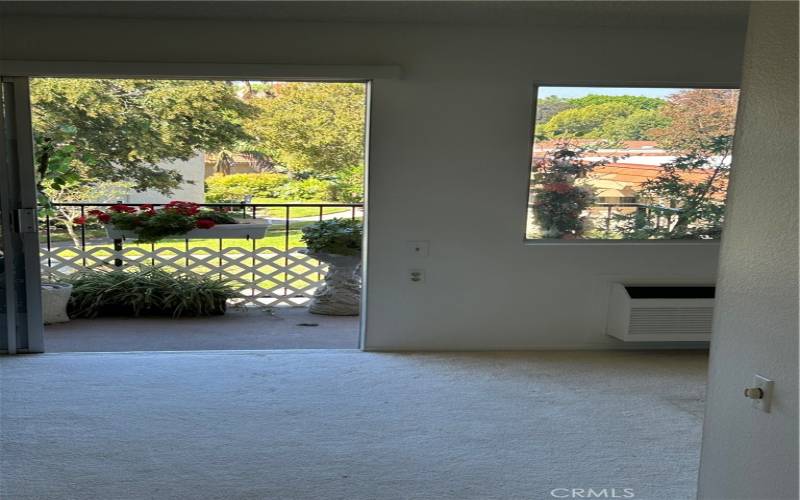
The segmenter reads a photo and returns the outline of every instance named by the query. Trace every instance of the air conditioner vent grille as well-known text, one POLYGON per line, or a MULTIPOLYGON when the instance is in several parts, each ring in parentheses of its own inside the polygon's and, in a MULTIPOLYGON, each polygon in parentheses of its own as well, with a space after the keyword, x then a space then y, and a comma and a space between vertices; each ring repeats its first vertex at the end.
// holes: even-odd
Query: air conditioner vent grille
POLYGON ((713 314, 713 307, 678 307, 635 307, 631 309, 629 328, 629 335, 698 335, 707 334, 711 331, 713 314))

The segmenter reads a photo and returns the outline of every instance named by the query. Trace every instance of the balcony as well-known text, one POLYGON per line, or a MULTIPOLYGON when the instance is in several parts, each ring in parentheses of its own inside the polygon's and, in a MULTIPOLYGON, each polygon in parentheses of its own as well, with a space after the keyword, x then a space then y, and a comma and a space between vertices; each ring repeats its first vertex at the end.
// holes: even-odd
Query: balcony
MULTIPOLYGON (((667 207, 660 205, 635 202, 626 203, 595 203, 588 207, 581 215, 586 220, 588 228, 585 239, 606 240, 615 240, 624 239, 620 217, 625 216, 638 215, 641 221, 650 221, 656 230, 662 228, 666 231, 674 227, 681 209, 667 207)), ((532 213, 533 204, 528 204, 528 224, 526 236, 529 240, 542 239, 541 230, 535 222, 532 213)))
POLYGON ((320 348, 356 348, 358 344, 358 318, 311 315, 305 308, 326 273, 326 265, 302 253, 301 230, 304 225, 330 218, 363 219, 363 204, 322 203, 314 204, 206 204, 202 206, 226 209, 244 219, 268 220, 269 226, 264 239, 167 239, 151 244, 141 244, 130 240, 109 238, 101 226, 74 226, 71 236, 64 223, 66 217, 86 215, 89 210, 106 208, 109 204, 79 203, 53 204, 60 217, 44 216, 41 220, 41 265, 43 281, 52 281, 86 270, 156 267, 171 272, 211 275, 229 283, 238 294, 228 302, 228 311, 224 316, 205 318, 105 318, 73 320, 69 323, 47 326, 48 351, 95 351, 320 348))

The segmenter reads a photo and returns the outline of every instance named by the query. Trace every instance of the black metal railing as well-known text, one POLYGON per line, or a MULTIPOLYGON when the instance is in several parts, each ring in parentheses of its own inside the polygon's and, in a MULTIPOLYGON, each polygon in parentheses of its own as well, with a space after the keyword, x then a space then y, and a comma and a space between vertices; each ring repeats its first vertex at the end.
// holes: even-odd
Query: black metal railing
MULTIPOLYGON (((652 221, 656 229, 664 227, 669 228, 677 219, 677 215, 681 212, 680 208, 667 207, 655 204, 635 203, 594 203, 587 209, 588 217, 593 223, 594 227, 602 232, 606 238, 614 238, 615 229, 614 224, 616 216, 627 215, 635 213, 640 215, 639 220, 652 221)), ((529 204, 529 210, 533 208, 533 204, 529 204)), ((528 235, 532 238, 536 235, 528 235)))
MULTIPOLYGON (((268 219, 274 222, 279 220, 283 225, 285 250, 288 246, 290 226, 294 222, 322 221, 328 215, 333 215, 355 219, 363 209, 363 203, 198 203, 203 208, 226 209, 231 212, 239 212, 243 218, 259 218, 268 219), (313 216, 301 216, 292 218, 291 212, 293 208, 312 208, 317 209, 313 216), (283 212, 282 217, 275 217, 269 213, 271 209, 279 209, 283 212), (342 212, 324 213, 328 208, 343 208, 342 212)), ((53 216, 52 212, 64 208, 72 208, 77 210, 75 216, 85 217, 90 209, 102 209, 118 204, 122 204, 135 207, 150 205, 157 207, 164 207, 167 203, 127 203, 119 202, 111 203, 65 202, 50 204, 50 210, 44 210, 44 217, 40 220, 45 238, 45 246, 49 251, 52 247, 52 234, 57 227, 58 218, 53 216)), ((79 245, 83 250, 86 246, 86 225, 79 225, 79 245)))
POLYGON ((612 223, 614 216, 626 209, 630 212, 636 212, 642 215, 642 218, 649 221, 655 216, 655 228, 670 227, 674 219, 682 210, 678 208, 666 207, 660 205, 639 203, 595 203, 590 208, 590 218, 593 209, 600 209, 605 213, 601 218, 606 236, 610 236, 613 230, 612 223), (624 209, 615 214, 615 208, 624 209))
MULTIPOLYGON (((96 223, 76 225, 69 222, 73 217, 86 217, 91 209, 105 209, 117 203, 76 202, 72 203, 53 203, 48 208, 43 207, 41 220, 42 248, 46 256, 43 263, 51 273, 68 272, 76 267, 91 268, 96 262, 92 253, 103 247, 107 250, 113 249, 113 259, 109 258, 103 264, 123 267, 126 263, 122 261, 125 250, 132 251, 137 249, 126 249, 124 239, 112 239, 105 235, 102 226, 96 223), (70 249, 81 251, 74 253, 70 249), (76 265, 79 259, 81 266, 76 265)), ((296 265, 298 257, 294 254, 290 243, 292 234, 297 232, 306 224, 334 217, 355 219, 363 216, 363 203, 201 203, 199 207, 225 210, 229 213, 248 219, 266 219, 271 223, 266 236, 272 236, 269 247, 283 251, 283 283, 288 290, 292 279, 297 279, 296 273, 290 272, 291 266, 296 265), (276 232, 283 246, 275 245, 276 232)), ((266 252, 263 240, 250 239, 252 262, 252 289, 257 288, 257 257, 266 252)), ((191 250, 189 239, 177 237, 165 239, 164 244, 174 246, 175 242, 183 240, 183 249, 185 268, 191 271, 190 260, 191 250)), ((223 238, 217 238, 218 265, 222 269, 225 249, 223 238)), ((151 265, 156 265, 155 253, 161 242, 149 244, 151 265)), ((166 203, 123 203, 130 206, 139 207, 145 205, 162 206, 166 203)), ((269 275, 271 280, 278 282, 279 269, 269 275)), ((316 281, 321 280, 321 274, 316 271, 316 281)), ((246 288, 246 284, 240 279, 241 285, 246 288)), ((274 260, 269 264, 277 265, 274 260)))

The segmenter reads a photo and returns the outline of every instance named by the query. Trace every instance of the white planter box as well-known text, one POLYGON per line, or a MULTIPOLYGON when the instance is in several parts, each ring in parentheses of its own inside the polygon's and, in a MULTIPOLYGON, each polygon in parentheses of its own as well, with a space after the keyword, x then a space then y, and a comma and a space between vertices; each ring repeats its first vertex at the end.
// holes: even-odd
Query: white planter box
MULTIPOLYGON (((211 228, 205 229, 199 228, 191 230, 183 235, 170 236, 166 238, 195 239, 259 239, 264 238, 270 223, 264 220, 259 220, 251 222, 243 222, 235 224, 218 224, 211 228)), ((112 224, 105 227, 109 239, 126 239, 135 240, 138 236, 136 231, 116 229, 112 224)))

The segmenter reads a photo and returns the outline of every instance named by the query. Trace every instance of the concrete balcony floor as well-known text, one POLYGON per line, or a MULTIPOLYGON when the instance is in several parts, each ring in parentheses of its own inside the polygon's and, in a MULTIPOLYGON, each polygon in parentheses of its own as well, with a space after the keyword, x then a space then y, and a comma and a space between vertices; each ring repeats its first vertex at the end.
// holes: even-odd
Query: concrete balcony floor
POLYGON ((270 310, 254 308, 231 309, 223 316, 175 319, 169 318, 140 318, 118 317, 73 320, 67 323, 49 325, 45 327, 45 352, 106 352, 153 351, 240 350, 301 349, 353 349, 358 347, 359 333, 359 318, 315 315, 309 313, 305 307, 275 307, 270 310))

